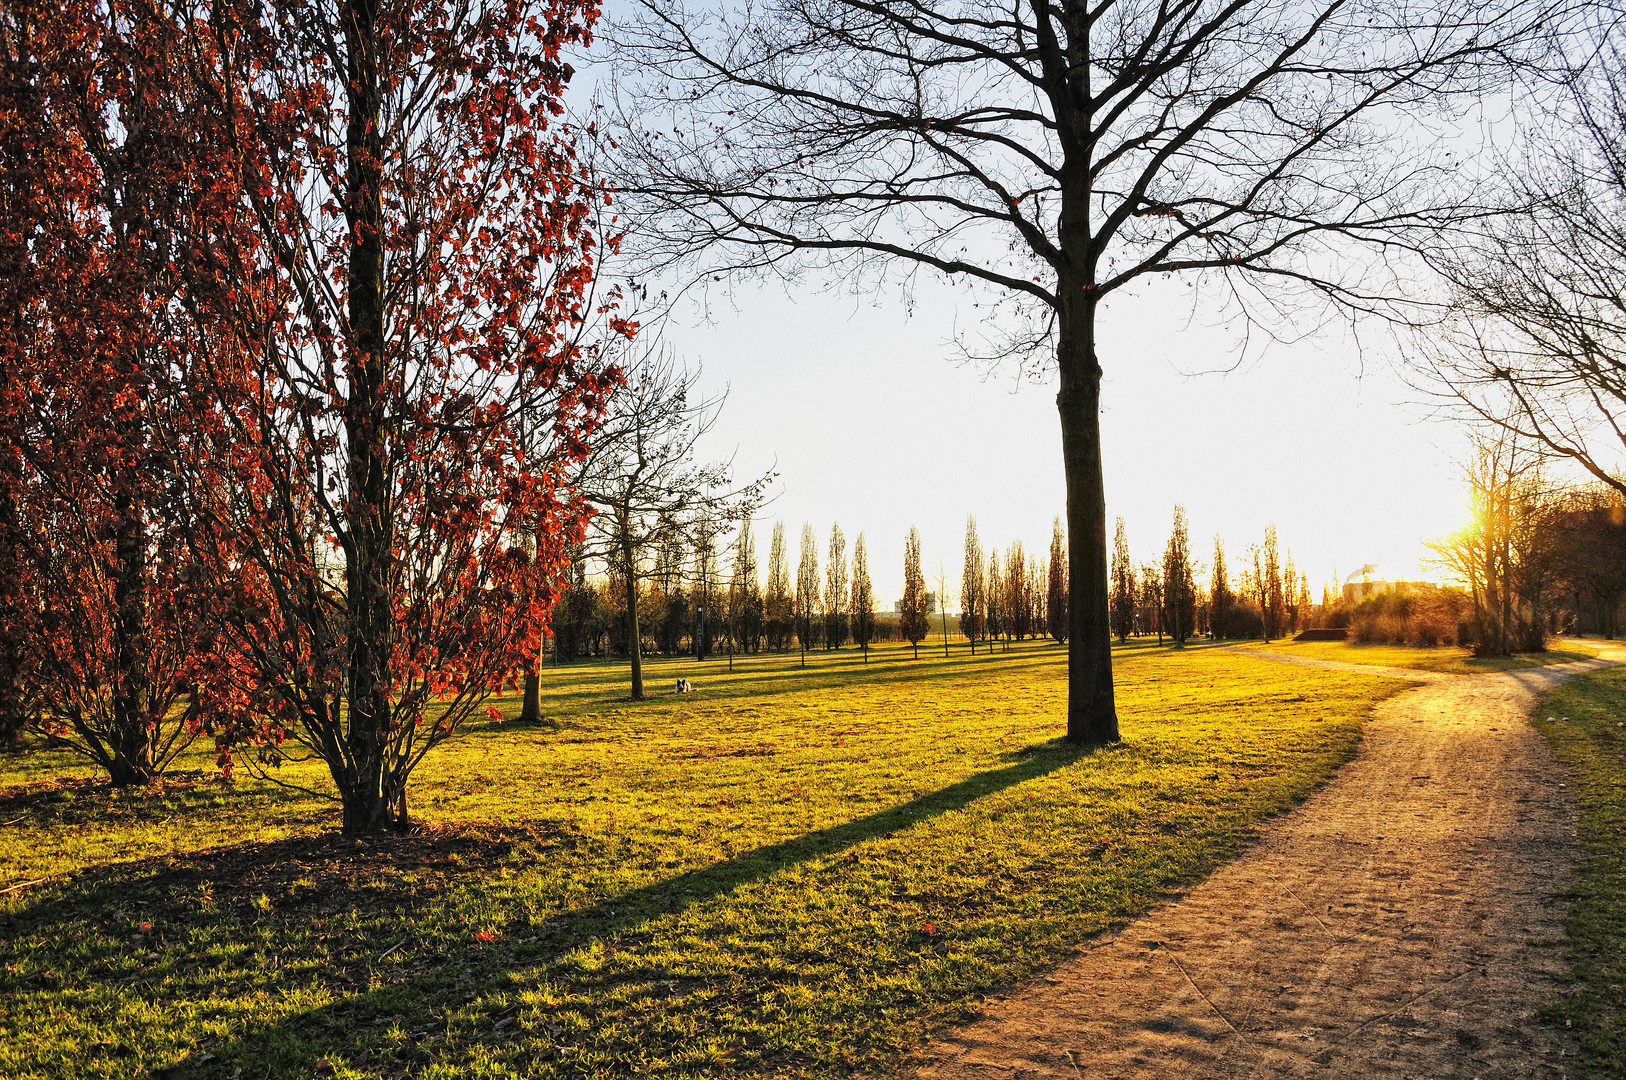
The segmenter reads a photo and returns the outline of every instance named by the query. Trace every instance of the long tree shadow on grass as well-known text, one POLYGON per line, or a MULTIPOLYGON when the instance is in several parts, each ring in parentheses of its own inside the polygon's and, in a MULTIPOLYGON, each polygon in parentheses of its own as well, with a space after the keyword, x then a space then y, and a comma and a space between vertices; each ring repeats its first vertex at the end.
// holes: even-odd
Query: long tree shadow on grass
MULTIPOLYGON (((579 691, 557 685, 548 689, 556 693, 563 689, 570 696, 543 701, 544 726, 575 713, 610 707, 637 709, 666 704, 679 699, 682 704, 700 707, 745 698, 760 701, 778 696, 793 696, 860 685, 866 680, 896 681, 904 685, 962 680, 972 681, 985 674, 1013 674, 1052 666, 1065 655, 1025 652, 987 658, 979 653, 974 662, 958 656, 954 664, 944 664, 939 656, 936 664, 920 663, 918 667, 908 659, 865 666, 850 664, 746 672, 672 666, 657 679, 645 668, 645 679, 649 697, 634 704, 625 695, 626 686, 610 683, 586 685, 579 691), (682 675, 694 685, 693 694, 676 695, 665 678, 667 674, 682 675)), ((486 730, 521 724, 515 717, 479 725, 486 730)), ((1058 679, 1058 694, 1063 685, 1058 679)))
MULTIPOLYGON (((481 943, 466 930, 421 922, 422 906, 434 891, 478 890, 498 865, 556 857, 572 837, 513 828, 449 831, 360 845, 332 836, 245 845, 91 871, 64 884, 56 897, 37 902, 0 921, 5 936, 18 941, 68 917, 89 929, 121 939, 135 918, 161 926, 176 940, 233 928, 272 907, 291 929, 282 948, 295 949, 314 919, 339 920, 352 910, 387 916, 358 939, 344 941, 317 977, 337 1001, 241 1031, 229 1046, 193 1047, 185 1060, 159 1076, 218 1076, 224 1063, 253 1061, 256 1076, 269 1065, 281 1075, 314 1075, 321 1057, 339 1052, 354 1061, 382 1016, 410 1031, 450 1038, 444 1015, 540 975, 558 979, 559 958, 596 939, 606 943, 652 933, 651 924, 795 866, 828 857, 940 816, 1075 762, 1082 752, 1056 742, 1012 753, 1011 764, 971 776, 904 803, 552 914, 538 937, 527 916, 493 942, 481 943), (380 958, 395 937, 413 964, 384 967, 380 958), (199 908, 199 895, 214 895, 214 903, 199 908)), ((374 1064, 396 1072, 427 1063, 427 1051, 415 1046, 403 1056, 374 1064)), ((251 977, 250 959, 235 972, 214 970, 216 993, 251 977)), ((74 976, 78 983, 113 977, 113 968, 94 964, 74 976)), ((49 987, 49 981, 3 978, 12 992, 49 987)), ((494 1018, 473 1021, 468 1042, 489 1035, 494 1018)), ((156 989, 176 972, 156 969, 148 976, 156 989)))

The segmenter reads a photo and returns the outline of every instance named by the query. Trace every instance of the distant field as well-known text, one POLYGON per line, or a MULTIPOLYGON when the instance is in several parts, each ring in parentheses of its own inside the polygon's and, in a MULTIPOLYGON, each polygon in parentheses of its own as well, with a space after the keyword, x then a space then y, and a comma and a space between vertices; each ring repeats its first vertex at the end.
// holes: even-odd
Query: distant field
POLYGON ((1503 658, 1475 658, 1467 648, 1443 645, 1434 647, 1362 644, 1341 642, 1307 642, 1279 641, 1267 645, 1257 642, 1233 642, 1249 647, 1315 658, 1381 666, 1409 668, 1455 674, 1465 674, 1523 669, 1592 658, 1597 654, 1582 641, 1571 639, 1555 639, 1545 653, 1525 653, 1503 658))
MULTIPOLYGON (((843 1077, 893 1068, 928 1033, 1196 878, 1247 842, 1259 821, 1301 799, 1355 751, 1362 717, 1403 682, 1271 663, 1222 650, 1130 644, 1116 655, 1124 743, 1087 755, 1059 746, 1065 688, 1061 649, 1030 644, 988 657, 878 649, 865 666, 856 651, 764 658, 650 663, 651 702, 626 704, 624 666, 605 663, 546 669, 543 725, 483 724, 423 767, 413 793, 424 834, 357 845, 334 838, 331 804, 250 781, 226 793, 199 775, 147 794, 112 795, 59 756, 9 759, 0 790, 0 888, 37 880, 0 896, 0 1077, 39 1077, 507 1077, 843 1077), (669 693, 680 672, 699 688, 690 696, 669 693)), ((288 778, 321 785, 322 775, 301 765, 288 778)))

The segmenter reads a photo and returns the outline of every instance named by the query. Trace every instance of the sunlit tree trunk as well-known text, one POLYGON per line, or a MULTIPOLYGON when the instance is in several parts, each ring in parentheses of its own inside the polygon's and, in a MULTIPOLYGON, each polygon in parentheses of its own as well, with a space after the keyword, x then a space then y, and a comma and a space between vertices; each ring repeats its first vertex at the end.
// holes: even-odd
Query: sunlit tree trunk
POLYGON ((1068 557, 1071 576, 1068 612, 1068 740, 1080 744, 1103 744, 1119 738, 1111 666, 1111 638, 1108 608, 1106 517, 1100 433, 1100 369, 1095 352, 1095 304, 1081 275, 1065 275, 1061 278, 1057 357, 1060 381, 1057 399, 1065 471, 1068 557))
POLYGON ((637 581, 634 564, 635 555, 629 525, 622 527, 621 557, 624 561, 627 616, 628 650, 631 670, 631 682, 630 701, 643 700, 645 696, 641 665, 641 633, 638 610, 637 581))

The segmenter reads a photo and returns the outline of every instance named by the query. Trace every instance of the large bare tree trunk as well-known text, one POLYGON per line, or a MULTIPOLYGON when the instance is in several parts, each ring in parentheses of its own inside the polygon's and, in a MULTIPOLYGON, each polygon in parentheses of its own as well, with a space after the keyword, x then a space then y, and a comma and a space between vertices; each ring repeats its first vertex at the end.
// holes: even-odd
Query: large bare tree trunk
POLYGON ((343 831, 348 834, 382 832, 394 827, 395 792, 386 789, 385 746, 391 714, 391 663, 393 619, 391 558, 393 534, 389 465, 385 444, 386 386, 382 274, 382 140, 376 0, 350 0, 342 10, 348 63, 348 103, 346 212, 351 235, 347 277, 351 331, 346 372, 350 390, 345 418, 349 458, 349 499, 347 509, 348 776, 339 783, 343 808, 343 831))
POLYGON ((1094 349, 1095 305, 1081 281, 1069 281, 1063 276, 1057 347, 1060 387, 1057 398, 1065 473, 1071 594, 1068 614, 1069 638, 1067 738, 1071 742, 1090 746, 1113 742, 1119 738, 1111 666, 1104 486, 1100 436, 1100 369, 1094 349))

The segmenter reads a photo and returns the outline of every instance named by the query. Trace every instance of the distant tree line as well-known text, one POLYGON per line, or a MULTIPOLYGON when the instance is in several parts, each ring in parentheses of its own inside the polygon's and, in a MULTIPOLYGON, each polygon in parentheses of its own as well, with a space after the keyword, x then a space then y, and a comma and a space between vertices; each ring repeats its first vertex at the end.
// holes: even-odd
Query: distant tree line
POLYGON ((1055 519, 1048 557, 1028 556, 1020 540, 1014 541, 1006 548, 1003 563, 997 547, 985 553, 973 517, 967 517, 961 584, 959 630, 975 650, 978 643, 1008 647, 1011 641, 1049 637, 1062 644, 1067 638, 1068 577, 1065 534, 1059 517, 1055 519))
MULTIPOLYGON (((918 531, 912 527, 905 541, 903 594, 896 615, 877 616, 864 533, 858 534, 850 552, 839 522, 822 546, 811 524, 803 523, 796 565, 791 564, 783 522, 773 524, 765 568, 759 559, 754 521, 748 516, 731 523, 708 518, 701 527, 647 533, 656 539, 634 550, 631 581, 621 568, 626 561, 602 557, 589 546, 578 546, 553 616, 550 639, 557 663, 590 656, 749 654, 861 648, 896 638, 917 647, 930 632, 932 594, 927 591, 918 531)), ((1068 590, 1066 540, 1060 517, 1056 519, 1047 557, 1029 556, 1019 540, 1004 551, 983 552, 973 518, 968 519, 959 629, 973 648, 1049 637, 1066 642, 1068 590)))
POLYGON ((1232 572, 1222 539, 1216 536, 1206 584, 1202 581, 1204 568, 1193 556, 1184 506, 1176 506, 1171 531, 1161 561, 1136 564, 1131 556, 1124 519, 1118 517, 1109 574, 1109 618, 1113 634, 1121 641, 1143 635, 1182 644, 1194 636, 1218 639, 1280 638, 1318 624, 1324 613, 1312 604, 1308 577, 1296 569, 1290 550, 1284 557, 1274 524, 1266 526, 1262 543, 1249 546, 1246 560, 1232 572))
POLYGON ((850 644, 863 648, 892 636, 892 627, 876 620, 865 536, 859 533, 848 559, 846 538, 839 524, 833 525, 821 574, 817 538, 810 524, 804 524, 793 586, 783 523, 776 523, 771 534, 764 585, 753 522, 748 516, 731 526, 716 522, 706 529, 667 533, 653 551, 634 554, 640 566, 630 589, 626 577, 614 562, 593 573, 589 552, 580 548, 555 612, 551 630, 556 659, 566 661, 585 656, 632 656, 634 631, 640 652, 668 655, 712 655, 840 649, 850 644), (636 597, 636 621, 630 615, 628 597, 636 597), (725 572, 720 565, 726 556, 730 565, 725 572))

